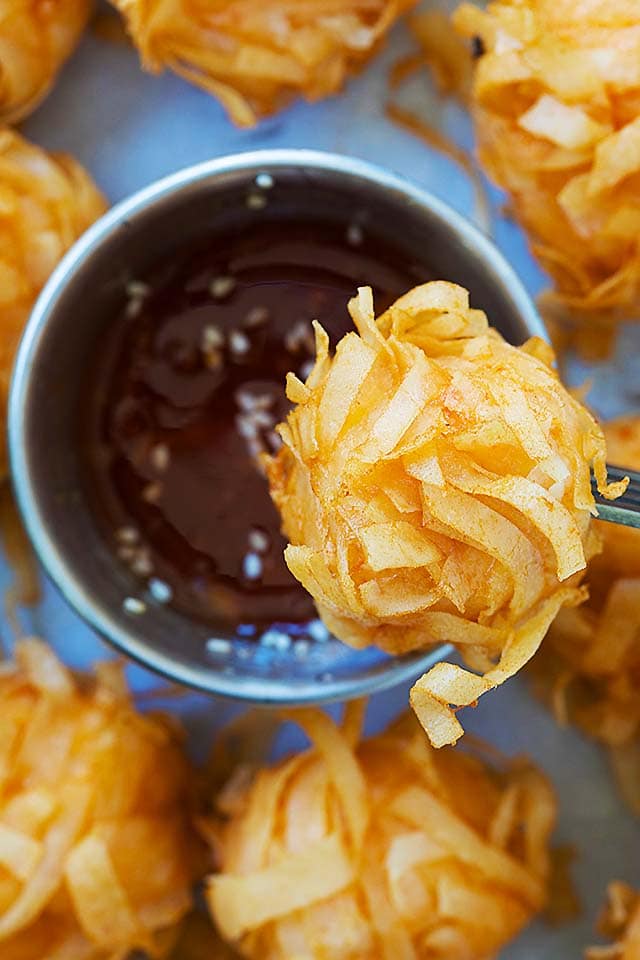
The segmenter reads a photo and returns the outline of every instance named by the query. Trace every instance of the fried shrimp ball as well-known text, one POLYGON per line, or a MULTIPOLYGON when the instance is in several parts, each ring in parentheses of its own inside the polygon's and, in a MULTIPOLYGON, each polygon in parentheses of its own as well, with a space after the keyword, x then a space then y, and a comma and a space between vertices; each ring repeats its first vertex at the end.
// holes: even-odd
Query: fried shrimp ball
MULTIPOLYGON (((640 531, 602 522, 597 525, 604 541, 603 552, 590 562, 587 577, 589 600, 578 608, 561 610, 532 666, 534 681, 545 698, 551 700, 560 722, 574 721, 587 733, 610 747, 615 766, 623 780, 624 791, 632 805, 640 813, 640 627, 640 531)), ((604 424, 609 459, 612 463, 638 470, 640 466, 640 416, 633 415, 604 424)))
POLYGON ((451 707, 468 705, 518 671, 534 653, 559 609, 584 598, 576 582, 597 545, 590 521, 594 506, 589 471, 593 464, 600 488, 615 497, 624 486, 606 488, 605 443, 601 430, 585 408, 567 393, 553 369, 551 348, 536 338, 514 348, 489 326, 485 313, 470 308, 467 291, 451 283, 433 282, 411 290, 376 320, 370 288, 363 288, 348 307, 358 331, 346 334, 331 357, 326 333, 316 324, 317 360, 305 385, 289 373, 288 397, 296 406, 280 430, 285 445, 268 467, 273 498, 281 513, 284 531, 290 542, 284 555, 289 568, 314 598, 320 616, 338 638, 358 648, 374 645, 395 654, 444 642, 454 642, 476 674, 447 663, 436 664, 412 689, 412 703, 435 746, 455 742, 464 732, 451 707))
POLYGON ((480 161, 491 178, 508 192, 511 209, 528 234, 533 252, 553 279, 555 288, 546 301, 555 314, 569 322, 584 319, 586 328, 576 333, 587 349, 597 350, 598 335, 606 334, 619 319, 636 320, 640 310, 640 6, 636 0, 492 0, 485 10, 464 2, 454 14, 454 24, 480 54, 476 65, 472 98, 480 161))
POLYGON ((600 932, 609 939, 617 941, 609 947, 598 946, 587 950, 585 956, 587 960, 640 960, 640 893, 622 882, 612 882, 608 889, 608 901, 599 923, 600 932))
POLYGON ((373 55, 397 18, 418 0, 227 0, 223 3, 212 3, 201 0, 112 0, 125 16, 128 28, 146 68, 157 74, 167 67, 216 97, 237 126, 253 126, 261 118, 277 111, 294 97, 301 96, 312 102, 340 91, 348 77, 373 55))
POLYGON ((90 0, 0 0, 0 123, 13 123, 22 119, 32 111, 46 95, 54 82, 59 70, 74 49, 86 25, 91 7, 90 0))
POLYGON ((74 159, 66 155, 47 153, 8 128, 0 128, 0 413, 3 422, 0 443, 0 479, 7 473, 5 426, 8 391, 14 357, 21 334, 37 295, 62 256, 87 227, 105 211, 106 203, 86 172, 74 159))
POLYGON ((173 932, 190 907, 196 848, 187 823, 192 776, 182 750, 182 737, 174 722, 160 715, 139 715, 131 703, 120 667, 113 663, 98 666, 95 677, 74 678, 41 640, 23 640, 17 646, 15 663, 5 663, 0 672, 0 721, 3 732, 0 745, 0 954, 3 960, 124 960, 136 947, 147 951, 150 958, 164 957, 172 944, 173 932))
POLYGON ((207 897, 212 916, 221 933, 244 957, 259 960, 325 960, 489 960, 524 927, 545 904, 549 869, 548 842, 555 820, 555 799, 549 784, 537 770, 517 761, 499 771, 482 757, 451 750, 433 751, 415 719, 408 714, 385 732, 362 742, 359 738, 358 704, 349 706, 341 729, 319 710, 301 710, 292 714, 314 745, 274 767, 260 769, 252 781, 239 769, 217 799, 219 818, 209 828, 220 871, 208 879, 207 897))

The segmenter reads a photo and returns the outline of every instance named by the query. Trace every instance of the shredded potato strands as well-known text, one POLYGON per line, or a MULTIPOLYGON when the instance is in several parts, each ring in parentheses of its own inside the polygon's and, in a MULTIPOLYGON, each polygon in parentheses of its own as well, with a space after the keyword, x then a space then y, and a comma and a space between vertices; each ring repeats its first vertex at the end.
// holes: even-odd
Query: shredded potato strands
MULTIPOLYGON (((0 311, 2 336, 0 340, 0 415, 4 424, 10 378, 15 352, 24 326, 37 295, 62 256, 87 227, 106 210, 105 201, 83 168, 69 156, 60 154, 52 155, 30 143, 9 128, 0 128, 0 311)), ((0 451, 0 477, 8 471, 4 426, 0 451)))
POLYGON ((48 0, 44 2, 29 3, 24 0, 0 0, 0 123, 15 123, 31 112, 47 94, 60 68, 74 49, 86 25, 91 7, 89 0, 48 0))
POLYGON ((349 75, 371 57, 396 19, 415 4, 416 0, 230 0, 214 3, 197 0, 150 0, 112 0, 122 13, 146 68, 156 73, 168 68, 215 96, 238 126, 253 126, 263 117, 275 112, 297 95, 316 101, 339 91, 349 75))
MULTIPOLYGON (((551 628, 539 656, 532 663, 532 675, 539 692, 550 702, 560 723, 572 721, 610 748, 613 766, 625 796, 631 807, 640 815, 640 634, 640 532, 601 522, 600 527, 604 543, 603 553, 591 562, 588 571, 589 601, 579 608, 562 610, 551 628)), ((610 460, 640 470, 640 416, 629 416, 605 424, 604 429, 610 460)))
POLYGON ((552 278, 556 287, 545 298, 545 306, 557 321, 570 327, 582 320, 583 328, 575 331, 577 345, 590 354, 602 352, 617 321, 638 319, 640 308, 640 10, 636 0, 591 0, 587 3, 564 0, 497 0, 483 9, 463 2, 454 15, 454 24, 465 38, 478 38, 485 53, 477 60, 472 95, 480 160, 490 177, 508 192, 512 210, 529 235, 532 250, 552 278))
POLYGON ((290 714, 312 740, 313 748, 272 768, 262 768, 251 784, 238 788, 229 818, 229 793, 225 792, 224 815, 212 826, 220 872, 209 878, 207 896, 213 919, 223 936, 245 957, 260 960, 290 960, 295 957, 341 960, 416 960, 423 957, 488 960, 544 905, 548 870, 548 839, 555 820, 555 801, 549 784, 537 771, 518 762, 500 773, 478 758, 459 751, 433 751, 413 717, 407 715, 381 735, 360 743, 349 707, 346 723, 341 729, 320 711, 307 709, 290 714))
POLYGON ((552 367, 552 350, 535 338, 519 349, 506 343, 479 310, 470 309, 467 291, 450 283, 432 282, 408 292, 376 321, 370 288, 363 288, 349 306, 357 331, 346 335, 331 358, 326 333, 316 324, 317 360, 305 385, 290 373, 287 394, 296 407, 280 430, 285 446, 268 467, 271 488, 290 542, 285 554, 289 568, 311 594, 324 621, 339 639, 356 647, 375 645, 395 654, 452 641, 481 675, 444 662, 433 667, 413 688, 410 699, 434 746, 455 742, 463 732, 455 713, 516 673, 533 655, 560 607, 582 601, 578 578, 598 544, 589 520, 595 510, 590 484, 590 465, 594 467, 601 491, 613 498, 625 485, 607 487, 603 433, 588 412, 564 390, 552 367))
POLYGON ((196 849, 187 825, 191 780, 175 724, 157 715, 139 716, 130 702, 120 666, 111 662, 98 666, 95 679, 76 680, 43 642, 30 639, 16 645, 16 664, 5 663, 0 672, 0 954, 3 960, 127 960, 132 949, 143 947, 151 958, 166 956, 181 920, 190 908, 196 849))
POLYGON ((594 947, 586 951, 586 960, 640 960, 640 894, 624 883, 612 882, 608 889, 608 902, 599 923, 600 932, 606 937, 617 941, 610 946, 594 947))

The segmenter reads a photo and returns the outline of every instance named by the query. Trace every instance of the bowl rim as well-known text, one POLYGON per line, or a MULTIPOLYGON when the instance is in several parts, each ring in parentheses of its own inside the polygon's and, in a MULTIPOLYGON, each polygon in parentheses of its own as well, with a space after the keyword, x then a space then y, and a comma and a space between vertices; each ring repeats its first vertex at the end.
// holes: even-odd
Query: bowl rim
POLYGON ((139 190, 110 209, 79 238, 55 268, 36 301, 25 328, 14 363, 8 402, 8 441, 11 478, 16 501, 34 550, 46 573, 70 606, 90 628, 129 658, 172 681, 211 694, 242 701, 278 705, 325 703, 371 694, 408 682, 453 651, 452 645, 446 644, 382 661, 361 676, 317 680, 291 687, 277 677, 250 678, 227 674, 213 662, 208 671, 162 653, 144 639, 143 618, 131 618, 131 628, 126 630, 110 616, 109 609, 94 600, 52 535, 31 475, 27 445, 22 442, 25 409, 30 383, 30 367, 49 318, 69 278, 77 273, 118 225, 160 201, 179 194, 183 189, 205 184, 220 175, 265 168, 265 172, 296 166, 364 179, 376 187, 397 193, 438 218, 477 256, 487 263, 498 284, 507 290, 517 314, 530 335, 549 340, 544 325, 520 278, 491 239, 462 215, 428 191, 402 175, 375 164, 347 155, 306 149, 290 148, 258 150, 223 156, 181 169, 139 190))

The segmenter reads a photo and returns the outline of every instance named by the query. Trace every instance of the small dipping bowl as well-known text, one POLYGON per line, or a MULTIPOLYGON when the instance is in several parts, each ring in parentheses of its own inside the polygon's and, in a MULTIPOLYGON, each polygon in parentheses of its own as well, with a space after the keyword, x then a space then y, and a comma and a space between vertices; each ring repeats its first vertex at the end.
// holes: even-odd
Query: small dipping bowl
POLYGON ((98 523, 86 493, 79 431, 84 385, 109 324, 123 312, 131 282, 145 278, 161 262, 228 229, 251 230, 265 221, 319 221, 362 229, 389 243, 411 263, 416 283, 436 278, 457 282, 471 291, 472 306, 486 310, 492 324, 512 343, 519 344, 532 335, 546 336, 538 315, 516 275, 489 240, 449 207, 397 175, 353 158, 300 150, 251 152, 204 163, 163 179, 116 206, 90 229, 64 258, 41 294, 25 331, 15 366, 9 406, 9 441, 13 481, 19 507, 36 551, 47 573, 80 616, 123 653, 170 679, 207 692, 260 703, 287 704, 316 703, 365 695, 412 679, 450 651, 443 646, 395 658, 374 649, 355 651, 330 636, 318 620, 302 637, 274 626, 253 636, 236 629, 215 629, 157 598, 119 559, 98 523))

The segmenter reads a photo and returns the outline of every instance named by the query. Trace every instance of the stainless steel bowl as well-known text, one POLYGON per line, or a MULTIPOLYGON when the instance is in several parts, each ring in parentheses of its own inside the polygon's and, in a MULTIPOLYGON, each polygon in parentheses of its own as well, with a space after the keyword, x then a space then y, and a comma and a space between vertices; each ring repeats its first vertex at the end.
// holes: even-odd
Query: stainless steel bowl
POLYGON ((43 566, 70 604, 88 623, 124 653, 169 678, 209 692, 264 703, 306 703, 351 698, 407 681, 445 654, 445 647, 393 659, 374 649, 357 652, 331 638, 311 644, 304 657, 297 646, 284 650, 239 637, 211 637, 210 629, 145 596, 146 612, 136 615, 123 609, 123 598, 140 596, 140 583, 121 565, 99 531, 83 492, 77 428, 82 381, 104 326, 122 309, 127 281, 144 276, 153 265, 185 244, 193 243, 242 216, 248 225, 264 216, 265 201, 270 216, 322 216, 373 226, 393 239, 412 262, 425 265, 425 277, 436 276, 458 282, 471 290, 474 306, 484 308, 505 337, 516 345, 532 334, 545 335, 538 315, 514 272, 489 240, 455 212, 429 194, 390 172, 351 158, 301 150, 278 150, 242 154, 198 165, 164 179, 116 206, 87 232, 56 269, 35 306, 19 349, 11 390, 9 416, 10 457, 17 500, 29 534, 43 566))

